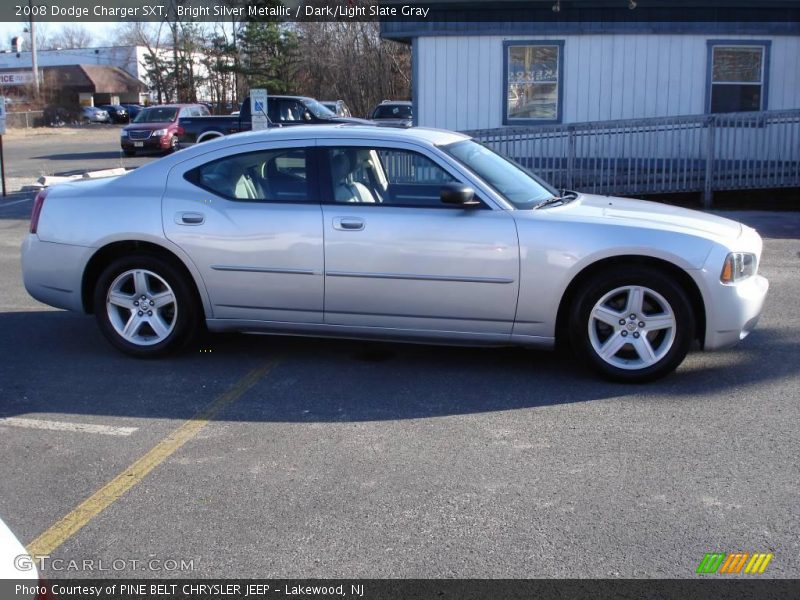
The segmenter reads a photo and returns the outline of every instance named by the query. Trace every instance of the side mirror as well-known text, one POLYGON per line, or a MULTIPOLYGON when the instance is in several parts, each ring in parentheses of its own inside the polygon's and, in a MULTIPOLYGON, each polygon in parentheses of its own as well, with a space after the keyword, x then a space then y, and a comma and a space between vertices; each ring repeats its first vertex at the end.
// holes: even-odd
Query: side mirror
POLYGON ((440 198, 442 203, 450 205, 456 205, 464 207, 470 207, 479 206, 480 202, 474 198, 474 191, 471 187, 461 184, 445 184, 440 189, 440 198))

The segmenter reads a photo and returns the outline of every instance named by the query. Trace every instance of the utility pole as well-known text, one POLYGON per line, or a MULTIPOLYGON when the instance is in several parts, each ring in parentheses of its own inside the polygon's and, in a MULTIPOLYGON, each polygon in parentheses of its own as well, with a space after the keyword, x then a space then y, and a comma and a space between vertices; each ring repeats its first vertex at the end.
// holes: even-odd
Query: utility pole
POLYGON ((30 34, 32 58, 32 66, 34 87, 36 100, 38 100, 40 95, 40 85, 38 75, 38 65, 37 48, 35 27, 33 13, 33 7, 32 0, 29 0, 30 14, 30 34))

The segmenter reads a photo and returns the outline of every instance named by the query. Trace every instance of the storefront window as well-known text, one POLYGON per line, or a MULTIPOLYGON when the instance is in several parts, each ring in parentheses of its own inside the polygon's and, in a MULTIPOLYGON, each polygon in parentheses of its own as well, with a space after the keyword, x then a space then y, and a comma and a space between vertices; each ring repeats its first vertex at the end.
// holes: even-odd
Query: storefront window
POLYGON ((561 92, 563 42, 515 42, 506 44, 506 64, 505 75, 506 97, 504 123, 509 125, 536 122, 561 122, 561 92))

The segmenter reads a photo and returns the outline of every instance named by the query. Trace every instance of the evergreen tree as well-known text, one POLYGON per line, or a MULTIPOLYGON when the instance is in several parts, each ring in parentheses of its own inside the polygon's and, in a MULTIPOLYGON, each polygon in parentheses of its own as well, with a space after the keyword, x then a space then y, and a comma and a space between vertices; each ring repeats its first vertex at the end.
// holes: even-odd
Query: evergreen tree
POLYGON ((248 88, 265 88, 271 93, 287 93, 293 91, 293 79, 296 71, 298 40, 295 32, 277 21, 248 21, 239 33, 238 46, 240 60, 238 69, 248 88))

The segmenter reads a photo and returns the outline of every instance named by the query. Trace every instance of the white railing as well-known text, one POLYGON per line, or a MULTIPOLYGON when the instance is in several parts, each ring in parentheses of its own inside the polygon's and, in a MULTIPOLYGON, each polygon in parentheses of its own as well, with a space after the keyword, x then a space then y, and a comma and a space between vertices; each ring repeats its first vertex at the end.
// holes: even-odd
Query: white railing
POLYGON ((714 191, 790 187, 800 187, 800 109, 795 110, 653 118, 531 127, 509 127, 465 132, 519 162, 556 187, 596 193, 627 195, 684 192, 702 192, 705 206, 710 207, 714 191))

